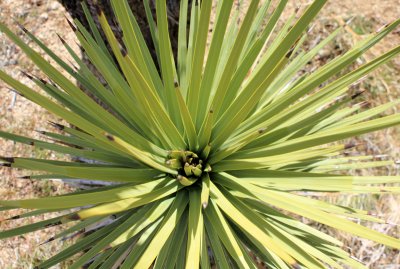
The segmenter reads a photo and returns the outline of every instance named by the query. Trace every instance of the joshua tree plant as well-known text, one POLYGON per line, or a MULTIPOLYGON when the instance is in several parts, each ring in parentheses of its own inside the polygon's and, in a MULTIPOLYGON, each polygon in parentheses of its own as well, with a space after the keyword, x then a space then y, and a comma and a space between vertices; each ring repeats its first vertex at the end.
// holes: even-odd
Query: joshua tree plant
POLYGON ((57 123, 52 123, 60 133, 43 132, 53 143, 2 132, 1 137, 55 152, 97 160, 96 164, 18 157, 1 157, 1 164, 8 167, 43 172, 28 177, 32 179, 77 178, 116 182, 110 186, 80 191, 60 196, 21 200, 0 200, 1 210, 22 208, 33 210, 12 219, 59 211, 61 216, 1 232, 0 238, 11 237, 56 225, 71 224, 62 232, 49 238, 48 242, 72 235, 79 238, 72 245, 36 267, 48 268, 80 252, 71 269, 86 265, 93 268, 209 268, 213 263, 219 268, 257 268, 255 256, 269 268, 340 268, 344 266, 366 268, 342 249, 340 241, 300 221, 295 215, 395 248, 400 248, 400 240, 372 230, 353 221, 358 220, 377 222, 382 221, 361 210, 328 203, 314 197, 316 192, 355 193, 399 192, 399 188, 381 185, 400 182, 399 176, 353 176, 343 173, 348 168, 387 165, 364 157, 355 162, 345 153, 352 145, 342 143, 343 139, 397 125, 400 121, 400 114, 377 117, 400 102, 394 101, 365 111, 360 104, 348 105, 359 95, 349 93, 349 87, 370 72, 395 57, 400 51, 397 47, 348 73, 342 71, 400 24, 400 19, 370 35, 347 52, 310 73, 298 75, 300 70, 329 42, 338 34, 340 28, 309 51, 301 51, 301 44, 306 40, 308 27, 327 1, 317 0, 310 4, 295 21, 295 15, 278 31, 274 29, 288 0, 281 0, 275 8, 270 8, 270 1, 251 0, 243 21, 237 23, 238 10, 232 10, 233 0, 218 1, 211 38, 208 46, 209 25, 213 1, 205 0, 190 8, 191 24, 187 32, 188 0, 181 1, 177 61, 173 56, 168 29, 166 1, 156 0, 156 18, 147 13, 160 71, 158 71, 128 3, 124 1, 110 1, 123 36, 120 43, 115 36, 103 12, 98 10, 98 19, 112 51, 107 49, 90 14, 86 11, 91 33, 77 19, 71 25, 85 53, 107 84, 101 83, 61 37, 62 42, 76 62, 76 67, 65 62, 22 26, 26 34, 63 69, 79 82, 86 91, 97 97, 110 108, 105 110, 1 23, 0 30, 19 46, 48 78, 29 77, 48 94, 39 94, 0 70, 0 78, 26 98, 38 104, 78 128, 74 129, 57 123))

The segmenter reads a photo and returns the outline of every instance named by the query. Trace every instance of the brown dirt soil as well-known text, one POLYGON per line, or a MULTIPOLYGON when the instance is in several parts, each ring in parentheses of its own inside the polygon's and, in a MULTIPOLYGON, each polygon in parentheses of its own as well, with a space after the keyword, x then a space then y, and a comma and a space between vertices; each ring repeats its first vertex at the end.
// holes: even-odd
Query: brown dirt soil
MULTIPOLYGON (((56 1, 0 0, 0 21, 4 23, 28 43, 32 44, 16 25, 15 21, 22 24, 44 42, 52 49, 58 51, 60 55, 67 54, 56 35, 57 32, 67 40, 75 47, 74 35, 68 26, 64 17, 65 9, 56 1)), ((9 90, 4 83, 0 81, 0 130, 37 138, 41 135, 34 130, 52 129, 46 121, 59 121, 59 119, 38 106, 9 90)), ((62 248, 64 244, 56 243, 39 246, 39 244, 47 239, 60 228, 51 228, 46 230, 18 237, 0 241, 0 268, 32 268, 32 264, 50 257, 62 248)), ((18 179, 18 177, 28 174, 27 172, 0 168, 0 199, 26 198, 49 195, 55 195, 67 192, 70 188, 58 182, 52 183, 18 179)), ((36 75, 41 75, 39 71, 27 58, 17 46, 0 34, 0 68, 23 83, 30 86, 39 91, 30 80, 21 74, 20 69, 36 75)), ((0 139, 0 156, 19 156, 56 158, 54 154, 27 146, 0 139)), ((13 222, 0 222, 0 230, 8 229, 16 225, 26 224, 33 220, 40 220, 54 216, 54 214, 13 222)), ((0 211, 0 220, 11 216, 0 211)), ((11 213, 16 214, 21 213, 16 210, 11 213)))
MULTIPOLYGON (((341 1, 329 1, 315 24, 315 28, 312 32, 312 38, 317 38, 332 30, 326 25, 340 24, 354 17, 346 33, 339 37, 337 42, 320 53, 314 64, 321 65, 334 54, 349 47, 362 37, 365 33, 379 29, 383 25, 400 17, 400 6, 398 0, 345 0, 341 1)), ((0 21, 5 23, 27 42, 32 44, 15 25, 14 20, 21 23, 60 55, 65 55, 65 51, 54 33, 59 33, 74 47, 75 37, 64 19, 65 9, 55 0, 0 0, 0 21)), ((60 120, 36 105, 13 93, 0 81, 0 129, 37 138, 41 135, 33 130, 52 129, 47 123, 48 120, 57 121, 60 120)), ((32 264, 49 257, 64 246, 58 242, 41 246, 38 245, 56 232, 58 228, 51 228, 44 231, 0 241, 0 268, 16 268, 21 269, 32 268, 32 264)), ((26 198, 36 196, 55 195, 67 192, 69 188, 60 183, 36 182, 18 179, 25 172, 0 168, 0 199, 26 198)), ((358 240, 346 234, 335 232, 335 235, 345 242, 346 247, 353 256, 361 260, 370 268, 400 269, 400 255, 398 251, 390 250, 366 240, 358 240)), ((374 73, 374 78, 359 86, 368 91, 364 98, 374 106, 389 100, 399 99, 400 93, 400 56, 391 64, 374 73)), ((339 197, 331 196, 324 198, 343 205, 351 205, 371 211, 392 223, 400 224, 400 196, 385 195, 379 197, 347 195, 339 197)), ((40 71, 31 64, 21 50, 0 33, 0 68, 20 81, 38 90, 31 81, 21 74, 21 69, 40 76, 40 71)), ((378 155, 384 154, 395 160, 400 159, 400 145, 399 128, 392 129, 363 136, 357 140, 364 143, 362 150, 368 153, 378 155)), ((56 158, 54 154, 0 139, 0 155, 11 156, 28 156, 56 158)), ((382 42, 373 48, 366 58, 370 59, 400 43, 400 28, 382 42)), ((368 224, 373 228, 396 237, 400 237, 399 227, 395 225, 368 224)), ((300 4, 306 5, 311 0, 291 1, 285 16, 291 15, 295 7, 300 4)), ((384 171, 368 169, 367 173, 399 174, 399 168, 391 167, 384 171)), ((27 221, 0 222, 0 230, 27 223, 27 221)), ((11 216, 0 212, 0 220, 11 216)), ((41 220, 41 216, 30 220, 41 220)), ((325 226, 319 228, 326 230, 325 226)))

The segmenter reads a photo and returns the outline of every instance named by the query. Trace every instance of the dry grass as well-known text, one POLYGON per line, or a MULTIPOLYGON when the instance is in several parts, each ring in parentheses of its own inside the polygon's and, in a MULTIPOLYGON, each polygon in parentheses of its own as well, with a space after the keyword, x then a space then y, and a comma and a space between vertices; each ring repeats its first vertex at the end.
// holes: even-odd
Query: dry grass
MULTIPOLYGON (((370 0, 345 0, 341 1, 330 1, 315 24, 308 46, 313 46, 317 40, 325 36, 336 26, 354 17, 352 22, 342 35, 319 54, 310 66, 318 66, 323 64, 334 56, 346 50, 364 35, 397 18, 400 13, 400 7, 397 0, 374 1, 370 0)), ((61 44, 54 34, 60 32, 70 44, 74 45, 74 38, 63 17, 65 11, 56 1, 46 0, 0 0, 0 20, 8 25, 22 37, 22 33, 15 26, 13 18, 23 24, 46 43, 49 47, 58 51, 60 55, 64 55, 61 44)), ((58 119, 36 105, 16 95, 0 82, 0 129, 18 134, 40 137, 34 130, 49 129, 48 120, 57 121, 58 119)), ((6 240, 0 241, 0 268, 31 268, 31 264, 48 257, 63 247, 59 242, 38 247, 38 244, 54 234, 58 228, 51 228, 43 231, 6 240)), ((400 223, 400 196, 385 195, 379 196, 374 195, 362 196, 347 195, 345 196, 328 196, 323 198, 342 205, 366 209, 388 221, 388 225, 374 224, 366 224, 374 229, 400 238, 400 229, 396 224, 400 223)), ((400 57, 397 57, 392 63, 380 69, 356 87, 367 90, 363 97, 372 107, 390 100, 398 99, 400 95, 400 57)), ((36 182, 17 179, 25 172, 0 168, 0 191, 1 199, 24 198, 35 196, 54 195, 66 192, 69 188, 60 183, 36 182)), ((362 261, 370 268, 379 268, 396 269, 400 268, 400 253, 396 250, 391 250, 366 240, 360 240, 343 233, 327 230, 344 241, 349 251, 353 256, 362 261)), ((361 154, 386 155, 388 159, 400 160, 399 128, 392 129, 363 136, 357 139, 365 145, 358 149, 361 154)), ((34 85, 20 73, 20 69, 26 70, 34 74, 40 74, 38 70, 31 64, 18 48, 0 34, 0 68, 30 86, 34 85)), ((12 156, 59 157, 47 152, 0 139, 0 155, 12 156)), ((400 43, 400 29, 372 49, 366 56, 366 61, 400 43)), ((367 171, 353 171, 353 173, 387 174, 399 175, 399 166, 382 169, 371 169, 367 171)), ((290 7, 284 15, 289 16, 297 4, 311 2, 310 1, 291 1, 290 7)), ((1 222, 0 230, 10 228, 11 223, 1 222)), ((23 225, 27 221, 12 222, 12 225, 23 225)), ((9 216, 0 211, 0 220, 9 216)), ((44 217, 37 217, 29 220, 39 220, 44 217)), ((319 229, 326 230, 325 226, 319 229)))

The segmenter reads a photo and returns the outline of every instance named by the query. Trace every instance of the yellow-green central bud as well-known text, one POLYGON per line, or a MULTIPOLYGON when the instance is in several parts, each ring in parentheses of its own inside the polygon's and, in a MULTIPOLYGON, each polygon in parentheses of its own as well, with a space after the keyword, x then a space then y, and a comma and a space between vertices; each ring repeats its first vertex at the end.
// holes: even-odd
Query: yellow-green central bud
POLYGON ((179 151, 170 151, 166 163, 167 166, 178 171, 177 179, 181 184, 185 186, 189 186, 195 183, 201 176, 205 172, 211 172, 211 167, 205 163, 199 157, 196 153, 189 151, 177 150, 179 151))

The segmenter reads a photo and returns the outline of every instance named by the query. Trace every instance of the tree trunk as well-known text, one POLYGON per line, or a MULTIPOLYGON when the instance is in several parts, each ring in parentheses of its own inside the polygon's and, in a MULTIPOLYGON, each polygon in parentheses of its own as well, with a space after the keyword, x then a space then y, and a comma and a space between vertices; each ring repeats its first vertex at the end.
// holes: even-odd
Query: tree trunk
MULTIPOLYGON (((155 50, 152 39, 146 16, 143 0, 127 0, 139 25, 156 65, 158 66, 156 58, 155 50)), ((176 59, 177 51, 178 30, 179 14, 180 0, 167 0, 167 4, 170 38, 173 51, 176 59)), ((100 6, 105 13, 112 28, 118 39, 121 40, 122 34, 119 28, 116 24, 110 2, 111 0, 87 0, 87 4, 96 23, 101 30, 96 14, 97 9, 96 5, 100 6)), ((70 14, 73 18, 77 18, 88 30, 89 28, 81 4, 81 0, 59 0, 70 14)), ((155 18, 155 0, 150 0, 150 4, 153 14, 153 18, 155 18)), ((189 1, 190 4, 193 1, 189 1)), ((105 40, 104 35, 103 38, 105 40)))

